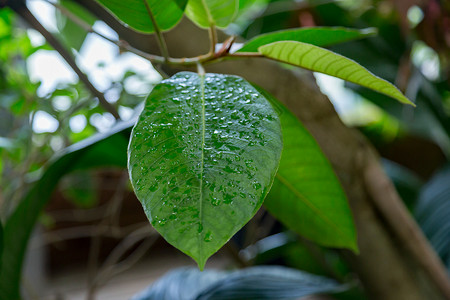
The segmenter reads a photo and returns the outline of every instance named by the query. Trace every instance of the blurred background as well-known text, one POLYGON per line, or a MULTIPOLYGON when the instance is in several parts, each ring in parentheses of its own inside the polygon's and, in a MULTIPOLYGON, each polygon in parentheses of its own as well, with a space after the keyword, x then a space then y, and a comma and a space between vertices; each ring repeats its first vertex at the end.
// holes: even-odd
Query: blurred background
MULTIPOLYGON (((49 192, 32 197, 52 197, 41 215, 28 248, 23 283, 24 294, 30 299, 127 299, 173 268, 194 265, 193 261, 166 243, 150 226, 128 180, 125 151, 130 128, 146 96, 162 78, 148 61, 131 53, 122 53, 117 46, 85 30, 54 5, 60 6, 76 15, 99 32, 113 39, 120 38, 117 33, 76 1, 64 0, 27 0, 28 8, 44 27, 74 54, 77 64, 118 115, 105 110, 56 51, 51 48, 41 34, 8 9, 0 9, 0 216, 2 224, 24 198, 29 197, 34 185, 39 184, 41 189, 49 192), (83 165, 68 167, 57 157, 71 159, 70 152, 87 157, 83 165), (105 162, 92 162, 89 157, 98 150, 106 153, 105 162)), ((345 0, 287 1, 251 0, 240 2, 240 12, 235 22, 224 33, 248 39, 270 31, 309 26, 341 26, 355 28, 378 28, 377 36, 333 46, 331 50, 351 58, 381 77, 396 84, 418 107, 404 106, 382 95, 325 75, 315 74, 318 85, 333 103, 341 118, 347 125, 358 129, 373 143, 381 155, 385 169, 400 194, 448 268, 450 268, 450 81, 450 2, 435 0, 345 0)), ((278 264, 345 281, 354 276, 336 251, 317 246, 287 231, 263 209, 208 263, 207 268, 229 269, 262 264, 278 264)), ((338 299, 365 299, 357 286, 346 293, 332 296, 338 299)))

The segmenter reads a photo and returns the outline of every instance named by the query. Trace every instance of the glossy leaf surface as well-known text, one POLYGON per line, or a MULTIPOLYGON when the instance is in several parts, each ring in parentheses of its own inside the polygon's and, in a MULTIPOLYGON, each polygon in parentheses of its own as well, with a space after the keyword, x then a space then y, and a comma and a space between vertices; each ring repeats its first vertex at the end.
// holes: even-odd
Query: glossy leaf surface
POLYGON ((146 290, 131 299, 136 300, 170 300, 174 299, 183 300, 231 300, 292 299, 297 299, 309 295, 321 293, 339 292, 347 289, 348 286, 340 284, 334 280, 289 268, 277 266, 258 266, 230 272, 226 271, 206 270, 202 272, 192 268, 183 268, 170 272, 156 282, 146 290))
POLYGON ((331 51, 306 43, 291 41, 282 41, 273 43, 259 47, 259 52, 269 58, 304 68, 309 70, 326 74, 352 82, 389 96, 403 103, 415 105, 411 101, 404 96, 396 87, 387 81, 376 76, 366 69, 354 61, 331 51))
POLYGON ((133 131, 129 147, 129 172, 134 189, 151 223, 167 241, 196 260, 201 269, 209 257, 228 241, 258 210, 270 188, 278 165, 282 147, 281 130, 278 117, 268 101, 254 88, 240 77, 215 74, 203 76, 188 72, 182 72, 156 86, 148 98, 144 109, 133 131))
POLYGON ((155 31, 148 9, 150 10, 158 26, 162 30, 168 30, 175 26, 181 19, 183 15, 187 0, 129 0, 125 1, 121 0, 96 0, 110 11, 121 21, 138 31, 150 33, 155 31))
POLYGON ((186 9, 186 15, 196 24, 201 27, 206 28, 210 27, 211 25, 215 25, 216 27, 223 28, 227 27, 234 19, 239 7, 239 0, 189 0, 186 9))
POLYGON ((266 97, 275 105, 280 115, 283 134, 283 150, 279 168, 271 190, 264 203, 269 212, 289 228, 312 241, 324 246, 343 248, 347 248, 357 251, 356 232, 351 212, 344 192, 330 164, 322 152, 318 144, 297 118, 285 107, 270 95, 265 93, 266 97))
POLYGON ((261 46, 280 41, 296 41, 310 44, 318 46, 327 46, 335 44, 363 38, 375 35, 377 31, 373 28, 369 28, 361 30, 338 27, 313 27, 309 28, 292 29, 273 32, 257 36, 246 43, 244 45, 238 52, 258 52, 258 48, 261 46))

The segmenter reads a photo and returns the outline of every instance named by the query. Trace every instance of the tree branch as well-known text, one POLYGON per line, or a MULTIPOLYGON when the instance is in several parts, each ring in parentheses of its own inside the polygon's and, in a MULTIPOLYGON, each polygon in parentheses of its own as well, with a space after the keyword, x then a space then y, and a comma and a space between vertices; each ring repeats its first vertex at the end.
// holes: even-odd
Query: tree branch
POLYGON ((69 65, 78 76, 81 82, 82 81, 93 96, 98 98, 100 105, 107 111, 113 115, 117 119, 121 119, 115 107, 110 104, 105 98, 103 94, 95 88, 88 78, 86 74, 81 71, 77 65, 73 57, 70 53, 51 33, 46 30, 28 9, 26 6, 21 6, 19 7, 13 6, 10 7, 27 22, 33 28, 43 35, 47 41, 63 58, 69 65))

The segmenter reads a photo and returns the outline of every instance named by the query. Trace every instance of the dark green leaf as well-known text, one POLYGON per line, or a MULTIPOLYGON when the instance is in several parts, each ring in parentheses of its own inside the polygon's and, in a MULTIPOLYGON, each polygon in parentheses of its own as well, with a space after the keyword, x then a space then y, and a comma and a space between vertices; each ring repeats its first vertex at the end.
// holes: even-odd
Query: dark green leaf
POLYGON ((112 12, 118 19, 136 30, 144 32, 151 33, 155 31, 154 27, 147 9, 146 1, 150 10, 153 15, 158 26, 162 30, 168 30, 172 28, 181 20, 186 6, 187 0, 128 0, 96 0, 112 12))
POLYGON ((2 267, 0 270, 0 299, 20 299, 21 270, 25 252, 31 232, 37 219, 50 197, 52 192, 62 177, 69 172, 76 170, 93 168, 103 166, 117 166, 123 168, 126 166, 126 149, 128 142, 130 123, 124 123, 115 127, 111 132, 94 136, 84 141, 67 148, 67 151, 54 159, 52 161, 42 176, 31 188, 14 212, 7 220, 4 227, 4 243, 5 247, 1 256, 2 267))
POLYGON ((357 63, 345 57, 325 49, 313 45, 300 42, 290 41, 282 41, 273 43, 259 47, 259 52, 269 58, 304 68, 309 70, 326 74, 352 82, 389 96, 403 103, 414 105, 411 101, 404 96, 394 85, 376 76, 357 63))
POLYGON ((369 28, 361 30, 338 27, 312 27, 310 28, 304 28, 284 30, 260 35, 252 39, 246 43, 244 45, 238 52, 258 52, 258 47, 279 41, 296 41, 324 47, 335 44, 372 36, 378 32, 373 28, 369 28))
POLYGON ((309 295, 321 293, 339 292, 347 289, 348 286, 340 284, 333 280, 323 277, 313 275, 289 268, 277 266, 260 266, 229 272, 208 270, 200 272, 196 269, 188 269, 184 268, 170 272, 146 290, 135 296, 133 300, 233 300, 292 299, 297 299, 309 295))
POLYGON ((129 167, 130 177, 136 193, 151 223, 167 241, 196 260, 202 270, 207 259, 228 241, 258 210, 270 188, 278 165, 282 147, 281 130, 278 117, 268 101, 246 81, 239 77, 214 74, 203 76, 188 72, 182 72, 156 86, 148 98, 144 109, 133 131, 129 149, 129 167))
POLYGON ((450 166, 447 166, 434 176, 423 188, 419 197, 415 213, 415 215, 420 226, 434 248, 450 271, 450 185, 450 166))
POLYGON ((269 212, 291 229, 320 245, 341 248, 348 248, 357 252, 356 233, 350 209, 344 192, 330 164, 322 152, 318 144, 297 118, 279 102, 266 92, 265 95, 278 109, 282 126, 284 145, 280 165, 271 190, 265 201, 265 205, 269 212))
POLYGON ((234 19, 239 7, 239 0, 189 0, 186 9, 186 14, 193 22, 199 26, 204 28, 208 28, 212 25, 220 28, 224 28, 228 26, 234 19))

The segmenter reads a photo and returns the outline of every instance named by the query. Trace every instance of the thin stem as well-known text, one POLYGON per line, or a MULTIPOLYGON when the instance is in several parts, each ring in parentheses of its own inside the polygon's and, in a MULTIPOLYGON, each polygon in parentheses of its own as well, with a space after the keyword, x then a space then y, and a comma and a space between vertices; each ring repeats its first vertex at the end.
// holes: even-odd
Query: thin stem
POLYGON ((160 30, 155 18, 151 10, 147 1, 143 1, 146 7, 149 16, 153 25, 155 33, 157 37, 157 41, 161 51, 161 53, 165 59, 165 60, 169 60, 169 55, 166 43, 162 33, 160 30))
POLYGON ((211 24, 209 28, 210 49, 209 53, 211 56, 215 54, 215 48, 218 40, 217 37, 217 32, 216 28, 214 24, 211 24))
POLYGON ((261 53, 253 52, 234 52, 236 53, 228 54, 229 57, 241 58, 246 57, 248 58, 251 57, 264 57, 261 53))
POLYGON ((107 111, 113 115, 117 119, 121 119, 115 107, 110 104, 105 98, 103 94, 95 88, 88 78, 87 75, 80 70, 71 54, 51 33, 46 30, 28 9, 26 6, 17 8, 12 7, 16 13, 29 23, 29 25, 43 35, 47 41, 64 59, 78 76, 79 78, 85 85, 94 97, 97 97, 101 106, 107 111))

